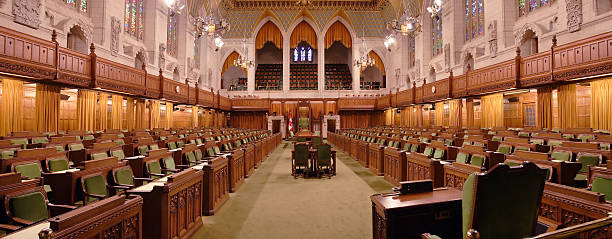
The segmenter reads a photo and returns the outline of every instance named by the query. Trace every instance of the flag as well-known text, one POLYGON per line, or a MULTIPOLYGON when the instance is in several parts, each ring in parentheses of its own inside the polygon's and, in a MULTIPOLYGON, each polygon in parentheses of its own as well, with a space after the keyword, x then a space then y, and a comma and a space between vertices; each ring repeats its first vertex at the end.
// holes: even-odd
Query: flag
POLYGON ((290 112, 289 117, 289 119, 288 128, 291 133, 293 130, 292 116, 290 112))

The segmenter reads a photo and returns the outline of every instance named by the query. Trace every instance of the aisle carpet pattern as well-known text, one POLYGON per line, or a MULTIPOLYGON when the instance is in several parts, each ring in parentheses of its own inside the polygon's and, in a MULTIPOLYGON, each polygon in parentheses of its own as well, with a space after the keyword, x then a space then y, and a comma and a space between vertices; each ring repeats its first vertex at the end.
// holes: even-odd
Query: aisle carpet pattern
POLYGON ((222 239, 236 238, 241 239, 309 238, 366 239, 372 238, 371 207, 370 195, 377 193, 391 192, 392 186, 381 177, 375 175, 342 152, 338 152, 337 176, 330 178, 294 179, 291 175, 291 152, 293 145, 289 142, 283 142, 239 189, 236 193, 232 193, 228 202, 213 216, 203 217, 204 226, 191 238, 222 239))

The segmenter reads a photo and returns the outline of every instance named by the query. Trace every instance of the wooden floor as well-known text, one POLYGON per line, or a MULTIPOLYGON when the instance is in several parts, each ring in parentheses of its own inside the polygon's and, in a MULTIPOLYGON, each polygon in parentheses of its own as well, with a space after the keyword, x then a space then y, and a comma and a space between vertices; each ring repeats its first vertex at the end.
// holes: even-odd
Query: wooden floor
POLYGON ((229 201, 213 216, 203 217, 204 226, 192 238, 221 239, 238 238, 251 239, 298 238, 331 238, 364 239, 372 237, 371 208, 370 195, 382 192, 390 192, 392 185, 388 183, 381 177, 376 176, 341 152, 338 155, 337 175, 331 179, 326 178, 316 179, 295 179, 290 175, 291 169, 291 151, 293 147, 291 143, 283 142, 269 157, 255 173, 242 186, 237 193, 232 193, 229 201))

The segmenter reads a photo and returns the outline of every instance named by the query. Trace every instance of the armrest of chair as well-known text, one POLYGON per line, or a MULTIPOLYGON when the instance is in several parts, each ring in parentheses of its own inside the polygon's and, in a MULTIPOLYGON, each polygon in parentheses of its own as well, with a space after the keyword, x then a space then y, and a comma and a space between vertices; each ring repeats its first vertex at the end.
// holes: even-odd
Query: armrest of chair
POLYGON ((143 181, 150 182, 154 180, 151 178, 142 178, 134 177, 133 180, 137 181, 141 181, 141 182, 143 181))
POLYGON ((24 219, 20 218, 12 217, 14 218, 11 218, 12 221, 16 223, 24 226, 28 226, 34 224, 34 222, 24 219))
MULTIPOLYGON (((132 188, 134 186, 128 185, 120 184, 122 185, 111 185, 107 186, 110 187, 112 189, 119 189, 128 190, 132 188)), ((101 197, 104 198, 106 197, 101 197)))
POLYGON ((9 233, 12 232, 16 231, 22 228, 21 226, 12 225, 8 224, 0 224, 0 229, 8 231, 9 233))
POLYGON ((173 173, 181 171, 177 169, 166 169, 162 168, 161 171, 165 173, 169 172, 173 172, 173 173))
POLYGON ((63 205, 57 204, 47 203, 47 205, 49 208, 51 212, 51 216, 54 216, 62 214, 68 212, 77 208, 76 206, 67 205, 63 205))
POLYGON ((152 173, 148 173, 153 176, 163 177, 167 176, 164 174, 160 174, 152 173))

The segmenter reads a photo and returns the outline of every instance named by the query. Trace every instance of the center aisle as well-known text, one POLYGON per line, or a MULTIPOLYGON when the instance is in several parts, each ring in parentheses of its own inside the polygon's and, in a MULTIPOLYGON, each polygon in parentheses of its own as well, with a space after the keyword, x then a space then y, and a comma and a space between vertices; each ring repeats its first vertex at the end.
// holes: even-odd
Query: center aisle
POLYGON ((192 238, 220 239, 239 238, 250 239, 299 238, 348 238, 355 239, 372 237, 371 206, 369 196, 376 193, 390 192, 392 185, 388 183, 381 177, 376 176, 343 153, 338 151, 337 160, 337 175, 330 179, 324 178, 294 179, 291 175, 291 152, 293 145, 289 142, 283 142, 241 187, 236 193, 231 194, 230 200, 213 216, 203 217, 203 227, 192 238))

